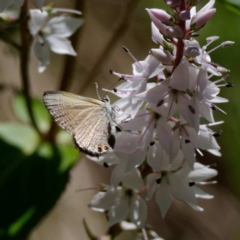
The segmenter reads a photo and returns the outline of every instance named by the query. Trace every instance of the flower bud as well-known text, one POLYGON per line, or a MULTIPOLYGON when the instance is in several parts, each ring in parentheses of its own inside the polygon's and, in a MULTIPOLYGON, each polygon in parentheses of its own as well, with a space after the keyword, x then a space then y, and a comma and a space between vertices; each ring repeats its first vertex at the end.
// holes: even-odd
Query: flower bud
POLYGON ((168 6, 173 8, 179 6, 181 4, 181 0, 166 0, 166 3, 168 6))
POLYGON ((171 65, 173 62, 173 58, 171 54, 166 50, 158 49, 151 49, 150 54, 152 54, 152 56, 153 56, 159 61, 163 64, 166 65, 171 65))
POLYGON ((149 9, 149 10, 153 15, 154 16, 159 20, 164 23, 171 24, 175 21, 174 20, 172 16, 165 11, 161 9, 149 9))
POLYGON ((181 38, 183 35, 183 33, 180 27, 176 26, 172 27, 168 27, 166 30, 168 36, 175 38, 181 38))
POLYGON ((193 58, 200 55, 200 50, 196 47, 188 47, 184 49, 184 54, 185 56, 193 58))
POLYGON ((207 23, 207 22, 213 15, 216 11, 216 9, 211 9, 209 10, 208 10, 196 15, 192 18, 191 24, 191 28, 195 30, 197 30, 201 28, 201 27, 207 23))
POLYGON ((191 17, 190 10, 184 10, 180 12, 179 17, 182 21, 185 21, 191 19, 191 17))

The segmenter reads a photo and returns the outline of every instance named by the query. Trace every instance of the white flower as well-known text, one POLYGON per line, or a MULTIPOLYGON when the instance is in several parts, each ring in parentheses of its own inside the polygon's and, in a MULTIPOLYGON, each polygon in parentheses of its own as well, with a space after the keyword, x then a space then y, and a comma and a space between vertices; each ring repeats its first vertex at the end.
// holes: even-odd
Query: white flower
POLYGON ((39 62, 39 66, 38 71, 42 73, 50 62, 50 50, 56 53, 61 54, 67 54, 71 55, 76 56, 76 53, 67 37, 71 36, 83 23, 83 19, 76 18, 68 16, 63 16, 55 17, 47 21, 48 15, 47 11, 41 11, 37 9, 32 9, 34 10, 30 10, 30 14, 29 27, 30 33, 34 36, 33 49, 34 53, 39 62))
POLYGON ((217 175, 217 171, 199 163, 194 163, 194 168, 192 171, 183 160, 183 156, 180 151, 176 159, 172 162, 174 163, 170 165, 166 154, 163 160, 162 172, 154 173, 147 175, 147 199, 151 199, 155 193, 155 199, 161 211, 162 217, 164 217, 169 209, 173 201, 172 196, 179 200, 183 201, 189 205, 194 209, 200 211, 204 210, 198 206, 197 202, 196 197, 207 199, 211 199, 213 197, 203 191, 198 187, 194 183, 201 183, 203 181, 213 177, 217 175))
POLYGON ((108 211, 107 216, 108 214, 109 221, 108 226, 110 227, 117 223, 121 222, 129 217, 134 224, 140 228, 144 227, 147 215, 147 209, 146 202, 139 196, 139 192, 143 186, 143 182, 139 173, 135 168, 134 170, 125 175, 124 179, 122 181, 122 186, 116 188, 107 186, 104 191, 101 191, 94 196, 89 205, 90 208, 97 211, 108 211))

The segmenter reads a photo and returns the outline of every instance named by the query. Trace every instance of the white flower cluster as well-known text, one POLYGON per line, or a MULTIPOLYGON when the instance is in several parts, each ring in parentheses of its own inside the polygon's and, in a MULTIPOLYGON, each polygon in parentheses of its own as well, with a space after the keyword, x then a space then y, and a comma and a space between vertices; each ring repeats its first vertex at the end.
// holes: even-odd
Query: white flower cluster
MULTIPOLYGON (((172 204, 174 198, 183 201, 196 210, 202 211, 197 202, 197 198, 209 199, 213 197, 197 186, 213 182, 204 182, 217 175, 217 171, 196 161, 196 155, 203 156, 202 149, 220 157, 220 148, 215 138, 219 136, 222 132, 215 132, 209 128, 222 122, 214 122, 213 111, 217 110, 224 112, 215 104, 228 101, 218 96, 221 87, 231 87, 232 85, 226 81, 228 70, 211 61, 210 53, 217 48, 207 50, 210 44, 219 38, 217 37, 209 37, 205 46, 201 47, 194 38, 198 31, 211 17, 215 13, 214 0, 210 0, 198 13, 194 4, 200 1, 171 0, 166 2, 176 12, 172 15, 161 9, 146 9, 152 21, 152 39, 159 47, 151 49, 148 56, 142 61, 137 61, 125 46, 124 50, 134 59, 132 76, 110 71, 124 82, 112 90, 106 90, 121 98, 113 104, 113 109, 121 109, 121 113, 117 111, 115 119, 117 124, 115 133, 116 141, 113 151, 99 158, 91 158, 106 167, 115 163, 115 167, 112 173, 110 186, 105 187, 90 201, 90 207, 95 210, 108 212, 109 227, 126 219, 129 219, 140 228, 144 227, 147 216, 147 208, 146 201, 154 197, 159 207, 163 218, 172 204), (200 124, 200 118, 207 120, 208 124, 200 124)), ((226 41, 217 46, 223 47, 230 46, 234 42, 226 41)))
MULTIPOLYGON (((73 14, 80 15, 82 13, 76 10, 61 8, 53 8, 50 6, 43 7, 44 0, 37 0, 37 2, 39 9, 29 9, 29 18, 28 25, 29 31, 33 38, 33 42, 32 46, 35 57, 38 59, 39 63, 38 71, 42 73, 50 62, 50 50, 55 53, 60 54, 66 54, 76 56, 77 54, 74 50, 70 42, 67 38, 69 37, 83 24, 84 20, 78 17, 74 17, 63 15, 59 15, 60 12, 73 14), (53 17, 51 16, 55 14, 58 14, 58 16, 53 17)), ((2 13, 0 13, 0 18, 2 18, 6 21, 17 21, 20 16, 20 8, 23 4, 25 0, 0 0, 0 12, 5 11, 2 13), (9 10, 14 6, 15 6, 11 11, 9 10)))

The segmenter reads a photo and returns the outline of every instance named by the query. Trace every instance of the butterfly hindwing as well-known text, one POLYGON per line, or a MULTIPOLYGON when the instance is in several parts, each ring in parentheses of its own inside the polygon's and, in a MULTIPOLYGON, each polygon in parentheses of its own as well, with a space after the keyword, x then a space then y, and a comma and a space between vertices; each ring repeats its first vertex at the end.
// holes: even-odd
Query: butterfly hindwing
POLYGON ((111 146, 113 141, 109 145, 108 141, 114 137, 111 133, 110 117, 105 103, 101 101, 84 97, 69 93, 65 92, 58 91, 54 92, 49 91, 44 93, 43 100, 48 110, 58 125, 72 134, 76 143, 80 150, 92 156, 99 156, 106 153, 111 146))

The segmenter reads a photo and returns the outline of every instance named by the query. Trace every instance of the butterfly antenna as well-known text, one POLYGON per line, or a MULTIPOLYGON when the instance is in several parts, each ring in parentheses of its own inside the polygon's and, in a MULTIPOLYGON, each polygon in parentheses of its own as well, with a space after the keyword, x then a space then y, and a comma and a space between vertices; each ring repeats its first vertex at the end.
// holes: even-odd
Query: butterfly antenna
POLYGON ((98 91, 98 84, 99 83, 95 82, 96 88, 96 92, 99 99, 100 101, 102 98, 101 99, 98 91))
POLYGON ((99 188, 95 187, 91 187, 93 188, 87 188, 76 190, 76 192, 79 192, 91 190, 99 190, 99 188))

